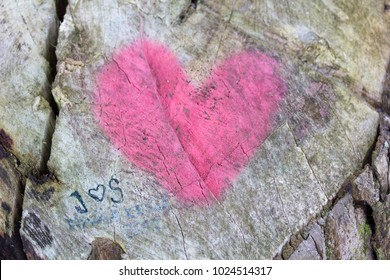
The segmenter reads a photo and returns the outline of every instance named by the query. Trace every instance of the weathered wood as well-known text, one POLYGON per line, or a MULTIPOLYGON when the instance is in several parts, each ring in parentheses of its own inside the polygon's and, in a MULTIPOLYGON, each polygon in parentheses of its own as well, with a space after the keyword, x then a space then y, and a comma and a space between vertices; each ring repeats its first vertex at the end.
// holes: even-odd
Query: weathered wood
MULTIPOLYGON (((151 259, 169 258, 178 259, 247 259, 272 258, 292 235, 297 232, 322 210, 323 206, 333 198, 347 178, 360 169, 375 138, 378 125, 378 114, 363 98, 374 104, 380 103, 386 66, 389 58, 388 21, 383 2, 371 1, 318 1, 286 3, 267 1, 252 3, 245 1, 216 1, 199 2, 195 10, 189 1, 161 2, 135 1, 70 1, 64 20, 60 27, 57 54, 59 63, 53 93, 60 110, 54 135, 49 168, 55 175, 46 182, 27 181, 21 234, 32 256, 51 259, 88 258, 93 240, 98 237, 111 238, 123 246, 127 259, 151 259), (118 147, 101 124, 95 112, 101 74, 112 63, 118 63, 118 73, 135 70, 121 61, 113 61, 122 48, 130 45, 141 38, 157 42, 176 55, 192 83, 201 85, 218 65, 233 55, 248 49, 260 51, 276 61, 286 90, 267 136, 235 178, 223 190, 221 196, 208 199, 208 204, 195 204, 178 199, 155 172, 141 168, 139 162, 130 160, 125 148, 118 147)), ((121 77, 125 83, 139 86, 137 79, 146 75, 142 71, 139 76, 121 77)), ((133 58, 149 64, 154 62, 145 55, 133 58)), ((225 79, 230 85, 238 84, 236 75, 225 79)), ((160 87, 148 83, 147 88, 160 87)), ((130 125, 131 121, 126 119, 122 122, 130 125)), ((148 120, 156 123, 161 119, 148 120)))
POLYGON ((25 258, 19 233, 24 182, 24 176, 44 171, 50 148, 50 136, 53 129, 54 115, 49 103, 52 98, 50 93, 51 71, 49 64, 49 52, 55 41, 57 22, 54 1, 29 0, 13 1, 4 0, 0 2, 0 142, 0 259, 7 259, 14 258, 18 259, 25 258))
POLYGON ((50 148, 49 140, 47 136, 53 129, 54 116, 49 103, 51 98, 50 89, 51 71, 49 63, 49 50, 55 43, 57 20, 55 12, 55 1, 45 0, 21 1, 5 0, 0 2, 0 66, 0 143, 17 157, 21 164, 19 168, 25 175, 32 170, 36 172, 44 169, 50 148))
POLYGON ((313 225, 303 241, 299 244, 289 258, 290 259, 302 260, 321 259, 326 259, 326 250, 325 237, 323 229, 323 220, 321 220, 313 225))
POLYGON ((373 247, 374 248, 378 259, 390 259, 390 195, 389 182, 390 174, 389 169, 385 170, 388 165, 389 157, 383 155, 389 150, 390 138, 390 118, 388 115, 384 115, 381 119, 380 132, 376 146, 376 148, 372 156, 373 174, 369 175, 370 180, 360 180, 362 181, 361 185, 364 186, 365 193, 368 193, 367 188, 372 190, 373 194, 364 196, 363 201, 370 205, 370 210, 372 217, 374 230, 373 247), (371 177, 375 178, 372 183, 371 177))
POLYGON ((121 248, 119 244, 109 239, 103 238, 96 238, 91 244, 92 248, 91 253, 88 259, 93 260, 118 260, 122 259, 122 254, 124 254, 124 252, 122 248, 121 248))
POLYGON ((19 231, 20 216, 22 204, 22 199, 21 195, 23 187, 23 182, 22 177, 16 168, 16 160, 12 155, 5 151, 0 144, 0 250, 0 259, 16 259, 25 258, 21 244, 18 229, 19 231))
POLYGON ((382 114, 381 119, 380 132, 375 149, 372 154, 372 162, 366 165, 363 171, 354 179, 346 185, 346 190, 341 190, 335 204, 328 213, 323 213, 324 218, 309 226, 300 233, 305 238, 301 243, 295 246, 291 240, 281 252, 290 252, 289 259, 389 259, 389 192, 384 186, 389 177, 388 163, 389 129, 389 116, 382 114))
MULTIPOLYGON (((366 209, 358 206, 359 201, 352 198, 351 194, 349 192, 339 200, 325 217, 320 219, 308 228, 307 233, 300 233, 304 236, 304 240, 298 244, 291 247, 292 255, 283 257, 286 259, 320 259, 324 260, 329 259, 374 259, 375 255, 373 250, 371 238, 373 234, 370 224, 367 217, 366 209)), ((365 185, 370 188, 372 186, 365 185)))
POLYGON ((325 234, 327 241, 327 259, 366 259, 369 257, 364 254, 364 235, 370 236, 371 234, 369 226, 365 223, 359 224, 356 219, 355 215, 356 215, 353 203, 352 197, 349 193, 339 201, 328 215, 326 222, 325 234), (365 225, 367 225, 367 230, 365 226, 365 225))
POLYGON ((212 11, 218 14, 236 28, 255 37, 264 39, 270 36, 274 36, 285 42, 285 45, 271 40, 265 43, 283 51, 292 51, 301 56, 302 62, 314 67, 310 71, 314 70, 320 72, 326 76, 332 73, 338 75, 343 76, 349 81, 354 92, 369 99, 371 103, 382 104, 382 90, 384 78, 383 74, 386 68, 389 54, 388 45, 389 28, 388 30, 389 18, 388 1, 362 0, 357 1, 339 0, 293 1, 271 1, 249 5, 247 1, 239 1, 225 0, 223 1, 209 1, 205 3, 212 11))

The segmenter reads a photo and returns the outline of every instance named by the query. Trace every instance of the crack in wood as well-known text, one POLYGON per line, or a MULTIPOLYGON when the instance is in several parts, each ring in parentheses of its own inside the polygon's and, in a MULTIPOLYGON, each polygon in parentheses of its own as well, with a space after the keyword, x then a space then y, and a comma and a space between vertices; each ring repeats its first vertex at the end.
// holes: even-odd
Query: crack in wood
POLYGON ((184 253, 187 260, 189 259, 188 256, 186 248, 185 238, 184 234, 183 229, 176 214, 173 212, 172 212, 175 217, 175 218, 180 229, 180 230, 182 237, 182 241, 184 253))
POLYGON ((327 201, 331 201, 330 200, 321 183, 313 169, 309 160, 306 154, 302 148, 299 145, 292 129, 291 128, 289 123, 287 121, 286 123, 288 128, 291 134, 295 144, 296 148, 302 153, 305 158, 305 160, 319 186, 322 192, 325 196, 327 199, 327 201))
POLYGON ((272 177, 274 184, 273 184, 275 188, 275 189, 280 201, 282 210, 283 212, 283 214, 287 221, 290 232, 292 232, 292 229, 290 221, 288 216, 285 210, 285 209, 282 197, 279 191, 276 181, 274 177, 272 177))

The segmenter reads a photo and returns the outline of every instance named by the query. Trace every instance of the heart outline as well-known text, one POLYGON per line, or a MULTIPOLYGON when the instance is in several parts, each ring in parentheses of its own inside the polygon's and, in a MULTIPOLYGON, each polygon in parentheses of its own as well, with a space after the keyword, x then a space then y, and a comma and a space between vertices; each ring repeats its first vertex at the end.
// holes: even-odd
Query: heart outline
POLYGON ((88 190, 88 195, 92 198, 97 201, 102 202, 104 198, 106 190, 106 187, 104 185, 100 184, 98 184, 96 188, 92 188, 88 190), (101 197, 99 197, 99 189, 102 188, 101 197), (98 194, 96 194, 97 192, 98 194))

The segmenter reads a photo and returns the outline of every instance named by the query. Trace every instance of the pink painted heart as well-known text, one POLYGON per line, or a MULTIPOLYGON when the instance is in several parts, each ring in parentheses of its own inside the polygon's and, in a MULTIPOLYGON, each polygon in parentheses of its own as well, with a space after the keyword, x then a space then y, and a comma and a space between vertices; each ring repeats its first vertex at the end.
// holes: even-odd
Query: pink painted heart
POLYGON ((258 51, 245 51, 234 55, 220 63, 201 87, 197 88, 192 85, 175 55, 163 45, 146 40, 138 40, 115 55, 112 62, 105 65, 98 76, 95 107, 98 120, 105 133, 116 147, 137 167, 155 176, 164 188, 180 199, 202 203, 213 197, 218 198, 222 193, 234 180, 247 163, 272 129, 272 120, 285 89, 284 83, 279 75, 279 67, 275 60, 258 51))

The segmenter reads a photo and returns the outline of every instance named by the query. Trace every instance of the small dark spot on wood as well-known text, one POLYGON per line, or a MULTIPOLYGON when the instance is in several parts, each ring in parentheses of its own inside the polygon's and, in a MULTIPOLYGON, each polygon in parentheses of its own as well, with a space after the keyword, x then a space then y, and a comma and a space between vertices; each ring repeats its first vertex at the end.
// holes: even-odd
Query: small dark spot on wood
POLYGON ((102 238, 98 237, 91 243, 92 249, 90 255, 88 258, 90 260, 121 260, 122 258, 122 254, 124 254, 125 253, 120 245, 114 241, 107 238, 102 238))
POLYGON ((21 238, 23 246, 23 249, 26 255, 26 258, 30 260, 42 260, 42 258, 38 256, 34 249, 33 245, 32 244, 29 240, 22 236, 21 238))
POLYGON ((50 187, 42 192, 38 192, 37 190, 33 189, 30 190, 31 195, 38 201, 49 201, 54 193, 55 191, 54 187, 50 186, 52 187, 50 187))
POLYGON ((4 146, 7 149, 11 149, 13 144, 13 141, 6 132, 2 129, 0 129, 0 144, 4 146))
POLYGON ((50 231, 46 225, 42 223, 42 222, 38 216, 34 213, 30 213, 24 218, 23 223, 23 229, 26 233, 28 235, 39 245, 42 249, 52 244, 53 238, 51 235, 50 231))
POLYGON ((41 185, 49 181, 51 177, 51 174, 44 174, 38 177, 31 174, 27 177, 36 185, 41 185))
POLYGON ((183 24, 194 12, 197 8, 198 2, 198 0, 192 0, 191 3, 179 16, 178 24, 183 24))
POLYGON ((390 4, 384 4, 384 12, 390 12, 390 4))
POLYGON ((8 219, 6 219, 5 224, 5 228, 8 229, 10 228, 10 224, 8 219))
POLYGON ((192 0, 191 2, 191 6, 194 10, 195 9, 197 8, 198 0, 192 0))
POLYGON ((7 172, 4 168, 0 167, 0 178, 4 183, 7 187, 11 187, 12 182, 11 181, 9 176, 7 172))
POLYGON ((185 18, 185 14, 181 14, 179 17, 179 21, 182 22, 183 22, 185 18))
POLYGON ((319 122, 319 123, 323 121, 323 117, 321 114, 321 109, 326 109, 326 107, 322 106, 315 98, 309 97, 304 101, 303 110, 309 117, 315 121, 319 122))
POLYGON ((11 208, 6 202, 2 202, 1 204, 1 208, 8 214, 11 212, 11 208))
POLYGON ((1 144, 0 147, 0 160, 4 158, 8 158, 10 155, 2 146, 1 144))

